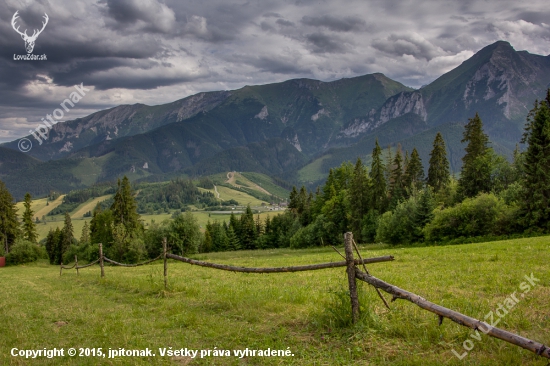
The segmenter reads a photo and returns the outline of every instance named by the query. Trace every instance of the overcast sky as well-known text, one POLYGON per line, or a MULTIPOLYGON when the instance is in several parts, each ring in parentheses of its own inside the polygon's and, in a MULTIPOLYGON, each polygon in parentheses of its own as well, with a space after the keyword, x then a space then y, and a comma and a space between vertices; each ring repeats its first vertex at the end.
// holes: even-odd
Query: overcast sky
POLYGON ((83 83, 92 90, 64 117, 68 121, 115 105, 141 103, 151 105, 171 102, 202 91, 237 89, 245 85, 272 83, 302 77, 326 81, 378 72, 411 87, 420 87, 455 67, 485 46, 499 40, 508 40, 515 49, 545 55, 550 54, 550 10, 547 0, 516 1, 496 0, 487 1, 325 0, 272 0, 250 1, 216 0, 5 0, 0 3, 0 142, 9 141, 28 134, 46 114, 51 113, 73 90, 73 85, 83 83), (18 10, 17 24, 21 31, 41 28, 45 12, 50 21, 37 39, 33 55, 47 54, 47 61, 15 61, 14 55, 26 55, 25 44, 11 26, 12 16, 18 10))

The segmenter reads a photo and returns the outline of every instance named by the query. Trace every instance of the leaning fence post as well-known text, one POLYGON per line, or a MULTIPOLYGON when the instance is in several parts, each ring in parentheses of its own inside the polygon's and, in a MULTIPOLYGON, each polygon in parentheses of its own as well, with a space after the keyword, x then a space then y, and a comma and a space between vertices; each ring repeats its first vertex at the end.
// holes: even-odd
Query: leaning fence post
POLYGON ((77 255, 75 255, 75 266, 77 273, 77 275, 79 275, 78 262, 77 255))
POLYGON ((101 272, 101 277, 104 277, 104 269, 103 252, 102 243, 99 243, 99 256, 101 272))
POLYGON ((167 285, 167 244, 166 238, 163 238, 163 250, 164 268, 164 287, 166 291, 167 285))
POLYGON ((352 317, 353 323, 357 323, 359 316, 359 303, 356 283, 355 274, 355 265, 353 253, 353 235, 351 232, 347 232, 344 234, 345 246, 345 251, 347 266, 347 272, 351 303, 352 313, 352 317))

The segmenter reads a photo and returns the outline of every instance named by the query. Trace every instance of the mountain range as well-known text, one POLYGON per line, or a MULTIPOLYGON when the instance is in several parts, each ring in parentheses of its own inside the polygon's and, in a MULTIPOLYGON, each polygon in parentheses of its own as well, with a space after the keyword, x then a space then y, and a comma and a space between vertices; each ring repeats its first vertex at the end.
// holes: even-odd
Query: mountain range
POLYGON ((406 151, 416 146, 426 166, 434 136, 440 130, 446 141, 452 170, 459 170, 464 146, 460 143, 464 124, 478 112, 495 150, 508 156, 520 140, 527 114, 536 99, 542 98, 550 84, 550 57, 515 50, 508 42, 499 41, 484 48, 457 67, 420 89, 412 89, 379 73, 327 82, 308 79, 296 79, 274 84, 247 86, 237 90, 200 93, 168 104, 149 106, 141 104, 123 105, 95 113, 83 118, 56 124, 42 145, 35 144, 29 153, 19 152, 15 141, 0 145, 0 177, 18 198, 28 191, 35 195, 47 194, 50 190, 65 191, 126 175, 135 180, 162 180, 181 175, 204 175, 227 171, 254 171, 281 177, 293 182, 314 184, 325 175, 329 168, 359 157, 368 159, 377 137, 382 146, 401 144, 406 151))

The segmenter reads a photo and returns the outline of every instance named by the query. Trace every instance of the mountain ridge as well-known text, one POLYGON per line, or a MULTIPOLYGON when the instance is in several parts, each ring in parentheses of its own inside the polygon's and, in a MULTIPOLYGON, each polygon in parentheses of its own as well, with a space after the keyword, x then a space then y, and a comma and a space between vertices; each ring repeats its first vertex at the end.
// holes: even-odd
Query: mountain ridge
MULTIPOLYGON (((413 144, 416 137, 425 143, 427 131, 448 130, 454 138, 448 147, 454 157, 453 169, 459 169, 461 145, 458 138, 456 125, 463 124, 478 111, 484 123, 486 131, 499 151, 509 155, 521 136, 526 115, 535 99, 541 97, 550 85, 550 56, 533 55, 525 51, 516 51, 508 42, 500 41, 484 48, 452 70, 442 75, 426 86, 415 90, 378 73, 326 82, 304 78, 269 84, 245 86, 236 90, 201 93, 170 103, 151 107, 140 104, 120 106, 69 122, 66 132, 59 123, 47 142, 32 153, 44 160, 57 159, 60 164, 91 159, 97 162, 97 181, 114 179, 124 174, 135 174, 134 179, 166 175, 216 173, 215 169, 244 171, 258 169, 263 173, 293 175, 303 165, 330 154, 323 164, 339 165, 338 159, 352 160, 368 151, 377 135, 388 144, 413 144), (280 151, 289 160, 288 164, 276 158, 266 158, 268 152, 280 151), (97 129, 87 135, 86 126, 97 129)), ((0 146, 16 149, 14 142, 0 146)), ((18 169, 16 174, 29 175, 24 169, 18 169)))

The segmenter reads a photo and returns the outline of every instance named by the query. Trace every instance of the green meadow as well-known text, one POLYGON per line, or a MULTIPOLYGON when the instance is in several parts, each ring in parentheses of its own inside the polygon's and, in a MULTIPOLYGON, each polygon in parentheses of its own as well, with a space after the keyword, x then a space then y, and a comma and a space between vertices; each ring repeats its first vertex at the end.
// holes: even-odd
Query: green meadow
MULTIPOLYGON (((7 365, 332 365, 543 365, 546 361, 530 352, 483 334, 479 340, 472 338, 473 331, 445 319, 440 327, 437 316, 403 300, 390 302, 391 312, 386 309, 372 287, 360 282, 361 321, 355 325, 350 324, 350 309, 345 268, 293 273, 263 274, 233 273, 168 261, 168 289, 164 290, 162 262, 135 268, 105 267, 106 278, 101 278, 98 266, 82 269, 78 276, 74 270, 66 270, 59 276, 59 268, 43 261, 35 264, 0 268, 3 294, 0 298, 0 311, 3 329, 0 333, 0 364, 7 365), (27 359, 10 356, 11 348, 26 349, 63 348, 77 348, 127 349, 152 349, 156 357, 72 357, 27 359), (284 357, 232 356, 201 357, 160 356, 159 348, 199 350, 290 350, 293 355, 284 357), (474 348, 461 360, 454 356, 452 350, 462 355, 464 342, 470 339, 474 348)), ((364 258, 392 254, 396 261, 368 265, 371 274, 435 303, 479 319, 498 308, 514 291, 520 301, 500 319, 498 327, 548 345, 550 341, 550 236, 454 246, 422 247, 395 247, 372 245, 361 247, 364 258), (519 297, 521 284, 531 273, 538 281, 524 297, 519 297)), ((333 250, 327 247, 307 250, 283 249, 202 254, 196 258, 218 263, 259 267, 310 264, 342 260, 333 250)))

